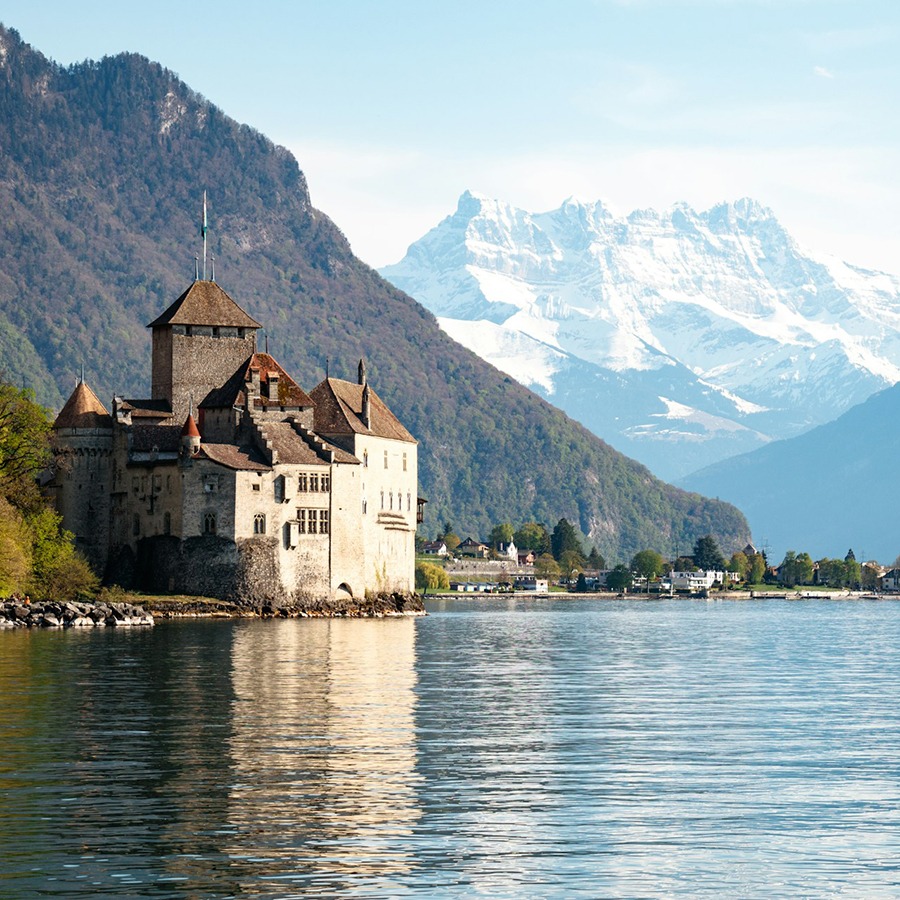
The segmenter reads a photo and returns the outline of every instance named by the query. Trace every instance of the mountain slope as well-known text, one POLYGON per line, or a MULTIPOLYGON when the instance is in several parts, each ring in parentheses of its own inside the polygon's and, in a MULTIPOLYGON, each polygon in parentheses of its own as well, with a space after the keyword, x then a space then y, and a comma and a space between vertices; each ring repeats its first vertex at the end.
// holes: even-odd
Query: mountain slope
POLYGON ((466 192, 454 213, 410 247, 403 261, 381 270, 383 275, 431 309, 449 334, 567 411, 604 438, 670 477, 821 423, 900 379, 900 278, 855 269, 832 259, 819 261, 802 252, 770 211, 747 199, 699 213, 682 204, 662 214, 646 209, 618 218, 601 204, 567 200, 557 211, 534 214, 466 192))
POLYGON ((705 491, 738 504, 748 517, 757 540, 769 542, 780 560, 785 550, 808 551, 815 557, 843 557, 851 543, 858 557, 874 558, 889 564, 900 552, 900 531, 893 526, 894 499, 900 491, 900 467, 896 464, 900 445, 900 384, 878 393, 831 422, 792 439, 776 442, 750 453, 729 459, 687 477, 682 484, 693 490, 705 491))
MULTIPOLYGON (((234 122, 158 65, 131 54, 61 69, 23 43, 15 32, 0 30, 0 200, 5 215, 0 231, 0 311, 25 348, 19 358, 0 357, 12 380, 33 379, 45 398, 57 400, 83 362, 89 383, 105 401, 113 394, 146 395, 149 377, 149 336, 145 326, 179 295, 193 277, 201 190, 208 189, 211 203, 211 246, 217 279, 240 304, 267 327, 269 350, 305 387, 319 382, 327 365, 333 375, 353 375, 360 356, 367 358, 370 381, 420 441, 420 479, 427 504, 427 532, 449 519, 460 532, 484 535, 494 522, 570 518, 610 557, 619 559, 645 546, 683 546, 711 530, 727 548, 748 538, 745 520, 734 508, 674 489, 610 448, 574 422, 448 338, 427 311, 355 258, 337 226, 310 205, 305 179, 292 155, 252 130, 234 122)), ((0 351, 10 346, 0 318, 0 351)))

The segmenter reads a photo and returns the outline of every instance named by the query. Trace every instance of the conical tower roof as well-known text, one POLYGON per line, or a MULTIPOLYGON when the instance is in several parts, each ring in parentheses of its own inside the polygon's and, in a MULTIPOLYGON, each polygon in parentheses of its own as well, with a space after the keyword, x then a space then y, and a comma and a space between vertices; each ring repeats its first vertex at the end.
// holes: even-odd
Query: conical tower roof
POLYGON ((185 422, 181 432, 182 437, 186 436, 200 438, 201 436, 193 415, 189 414, 185 422))
POLYGON ((112 428, 112 418, 108 412, 92 390, 84 381, 80 381, 58 415, 54 423, 54 428, 112 428))
POLYGON ((170 307, 147 326, 153 328, 172 325, 210 326, 234 327, 256 329, 262 326, 250 316, 214 281, 195 281, 170 307))

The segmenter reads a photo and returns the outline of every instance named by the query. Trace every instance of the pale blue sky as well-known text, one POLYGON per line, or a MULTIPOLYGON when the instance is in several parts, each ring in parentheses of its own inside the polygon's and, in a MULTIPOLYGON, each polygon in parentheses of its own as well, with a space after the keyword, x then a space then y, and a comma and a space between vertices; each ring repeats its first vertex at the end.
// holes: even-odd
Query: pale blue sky
POLYGON ((893 0, 537 0, 531 2, 362 0, 189 4, 164 0, 141 6, 84 0, 6 0, 0 20, 49 57, 64 64, 128 50, 139 52, 171 69, 230 115, 292 149, 307 175, 313 201, 339 224, 360 256, 374 266, 397 261, 410 243, 454 209, 458 195, 468 188, 536 211, 556 207, 569 195, 606 200, 620 213, 642 206, 664 207, 682 199, 698 208, 749 195, 770 206, 803 245, 900 274, 900 122, 900 4, 893 0))

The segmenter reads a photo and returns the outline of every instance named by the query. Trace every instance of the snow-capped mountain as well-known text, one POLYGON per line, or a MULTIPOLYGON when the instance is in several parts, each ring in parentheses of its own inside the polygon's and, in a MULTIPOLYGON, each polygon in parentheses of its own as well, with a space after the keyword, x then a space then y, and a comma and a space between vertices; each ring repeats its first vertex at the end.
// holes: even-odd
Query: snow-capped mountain
POLYGON ((619 218, 600 202, 565 201, 558 210, 535 214, 466 191, 456 211, 410 247, 404 259, 380 272, 436 314, 444 331, 505 372, 540 393, 608 441, 668 479, 830 420, 874 393, 900 380, 900 279, 802 251, 769 210, 748 199, 698 212, 683 204, 661 213, 644 209, 619 218))

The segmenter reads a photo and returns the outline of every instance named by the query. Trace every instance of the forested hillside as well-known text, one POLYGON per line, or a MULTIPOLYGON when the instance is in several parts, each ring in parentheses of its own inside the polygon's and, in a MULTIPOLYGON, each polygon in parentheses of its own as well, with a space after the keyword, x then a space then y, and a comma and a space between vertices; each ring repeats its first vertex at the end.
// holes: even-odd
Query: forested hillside
POLYGON ((441 333, 432 315, 354 257, 338 227, 311 206, 304 176, 292 155, 199 97, 162 66, 128 54, 62 69, 0 27, 0 205, 0 367, 12 383, 33 386, 40 400, 58 407, 83 363, 88 381, 107 404, 112 394, 147 395, 149 384, 149 335, 145 326, 182 292, 193 277, 202 190, 210 194, 211 254, 216 257, 216 280, 267 329, 270 350, 308 389, 322 378, 327 363, 333 376, 353 377, 359 357, 366 357, 371 383, 421 442, 420 482, 428 500, 426 532, 449 520, 458 532, 484 535, 496 521, 555 521, 564 516, 578 525, 610 560, 646 547, 689 546, 699 535, 714 533, 724 548, 740 545, 750 536, 744 518, 735 508, 667 485, 441 333))

